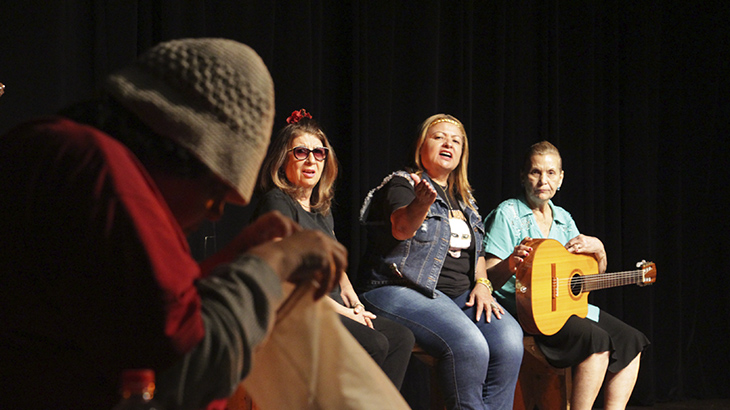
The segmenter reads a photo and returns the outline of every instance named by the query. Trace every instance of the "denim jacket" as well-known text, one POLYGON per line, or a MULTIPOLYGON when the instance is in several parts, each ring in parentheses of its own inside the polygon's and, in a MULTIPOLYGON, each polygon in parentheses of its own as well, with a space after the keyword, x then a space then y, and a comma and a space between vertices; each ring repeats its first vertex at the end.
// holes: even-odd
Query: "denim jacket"
MULTIPOLYGON (((360 271, 365 290, 387 285, 400 285, 413 287, 432 298, 449 248, 451 231, 449 221, 449 209, 446 202, 438 197, 431 206, 424 221, 412 238, 401 241, 386 255, 373 255, 372 247, 368 247, 360 271)), ((479 257, 483 246, 484 229, 480 215, 462 201, 460 205, 467 219, 473 234, 472 238, 475 242, 474 267, 479 257)), ((368 213, 373 195, 387 184, 395 176, 405 177, 414 186, 414 181, 406 171, 398 171, 385 178, 379 186, 368 193, 360 212, 360 222, 367 227, 382 223, 382 221, 368 221, 368 213)), ((423 177, 433 185, 433 181, 424 172, 423 177)), ((474 200, 470 197, 470 203, 476 208, 474 200)))

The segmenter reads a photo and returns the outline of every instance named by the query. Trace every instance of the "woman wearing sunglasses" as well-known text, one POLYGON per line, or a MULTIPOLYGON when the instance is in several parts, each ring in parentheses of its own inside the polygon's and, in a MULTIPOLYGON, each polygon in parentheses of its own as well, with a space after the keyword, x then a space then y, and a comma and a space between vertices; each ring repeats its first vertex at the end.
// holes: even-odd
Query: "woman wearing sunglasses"
MULTIPOLYGON (((259 188, 264 193, 254 212, 254 218, 269 211, 276 210, 291 218, 304 228, 323 231, 334 238, 334 223, 331 211, 331 205, 334 194, 334 183, 338 173, 337 159, 326 136, 317 123, 305 109, 294 111, 287 121, 288 125, 283 128, 271 143, 259 177, 259 188)), ((343 324, 380 366, 396 387, 400 389, 414 343, 414 336, 406 327, 384 318, 379 318, 365 309, 347 276, 342 275, 339 285, 329 294, 329 300, 336 312, 340 314, 343 324)))
POLYGON ((519 323, 492 298, 492 288, 487 276, 482 240, 484 230, 467 176, 469 152, 468 140, 462 123, 451 115, 437 114, 423 121, 413 156, 414 168, 408 171, 399 171, 390 175, 366 197, 360 217, 367 229, 367 245, 358 276, 367 291, 359 296, 371 311, 404 324, 412 330, 420 347, 438 359, 437 372, 447 409, 511 409, 523 351, 522 332, 519 323))

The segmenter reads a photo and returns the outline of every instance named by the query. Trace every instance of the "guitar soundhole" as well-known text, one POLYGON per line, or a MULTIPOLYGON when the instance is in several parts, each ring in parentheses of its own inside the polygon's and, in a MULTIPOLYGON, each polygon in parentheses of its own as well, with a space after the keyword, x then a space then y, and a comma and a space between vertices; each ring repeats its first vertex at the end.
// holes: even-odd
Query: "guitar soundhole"
POLYGON ((575 273, 571 276, 570 289, 573 297, 575 297, 579 296, 582 292, 583 287, 583 283, 582 276, 577 273, 575 273))

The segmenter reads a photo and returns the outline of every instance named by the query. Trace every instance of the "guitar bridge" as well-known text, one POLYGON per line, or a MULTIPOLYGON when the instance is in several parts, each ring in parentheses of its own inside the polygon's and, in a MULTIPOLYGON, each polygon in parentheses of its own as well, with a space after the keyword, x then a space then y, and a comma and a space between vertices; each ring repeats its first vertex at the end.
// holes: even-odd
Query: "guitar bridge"
POLYGON ((551 264, 552 287, 552 310, 553 312, 557 311, 557 302, 559 294, 559 288, 558 284, 559 282, 557 276, 557 268, 555 263, 551 264))

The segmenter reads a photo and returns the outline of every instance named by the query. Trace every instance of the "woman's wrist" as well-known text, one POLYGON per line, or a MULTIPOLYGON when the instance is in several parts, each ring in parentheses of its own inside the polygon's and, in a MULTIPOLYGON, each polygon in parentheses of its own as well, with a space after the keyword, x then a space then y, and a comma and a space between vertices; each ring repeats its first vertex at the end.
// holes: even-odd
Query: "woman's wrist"
POLYGON ((487 278, 483 278, 479 277, 475 280, 477 284, 485 285, 491 294, 494 290, 493 287, 489 279, 487 278))

